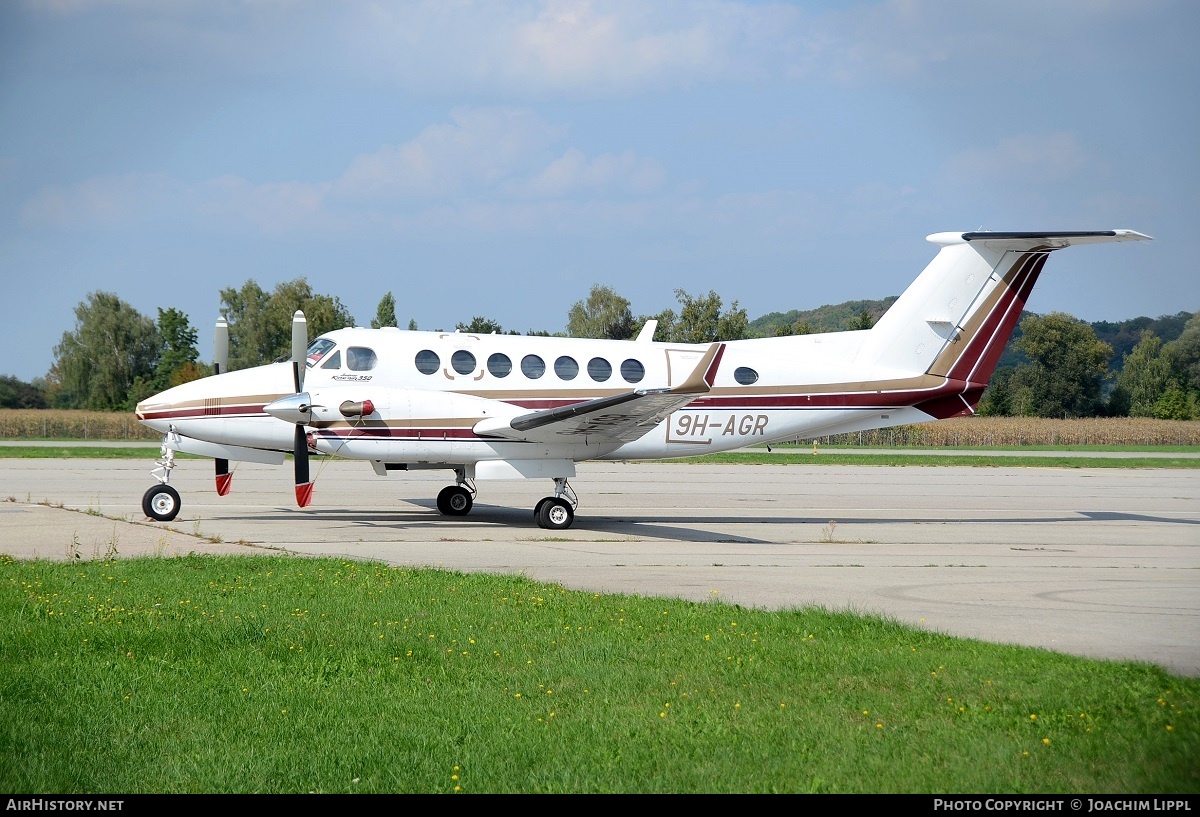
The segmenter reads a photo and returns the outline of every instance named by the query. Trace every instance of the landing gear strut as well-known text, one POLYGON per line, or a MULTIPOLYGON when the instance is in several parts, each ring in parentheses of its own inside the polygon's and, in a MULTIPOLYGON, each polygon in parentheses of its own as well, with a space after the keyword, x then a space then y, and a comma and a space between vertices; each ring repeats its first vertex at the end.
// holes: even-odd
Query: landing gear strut
POLYGON ((442 514, 450 516, 462 516, 469 513, 473 505, 473 500, 476 490, 472 481, 466 478, 464 470, 456 469, 456 485, 444 487, 437 497, 437 507, 442 514))
POLYGON ((157 521, 166 522, 175 519, 181 507, 181 499, 179 493, 168 484, 171 470, 175 467, 173 450, 168 445, 169 436, 175 433, 173 425, 164 436, 161 449, 161 459, 156 462, 158 467, 151 472, 154 477, 159 480, 159 484, 148 489, 142 498, 142 507, 145 515, 157 521))
POLYGON ((567 478, 559 477, 554 479, 555 485, 555 494, 541 499, 534 508, 534 517, 539 527, 552 530, 565 530, 573 524, 574 510, 578 505, 578 498, 567 482, 567 478))

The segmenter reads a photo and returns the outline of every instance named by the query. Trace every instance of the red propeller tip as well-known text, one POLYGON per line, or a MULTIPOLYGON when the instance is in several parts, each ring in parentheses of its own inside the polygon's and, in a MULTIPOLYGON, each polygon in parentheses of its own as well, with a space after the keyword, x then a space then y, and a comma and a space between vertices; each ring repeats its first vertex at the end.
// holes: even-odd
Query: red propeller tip
POLYGON ((310 482, 296 485, 295 489, 298 506, 303 508, 308 506, 311 502, 314 484, 310 482))

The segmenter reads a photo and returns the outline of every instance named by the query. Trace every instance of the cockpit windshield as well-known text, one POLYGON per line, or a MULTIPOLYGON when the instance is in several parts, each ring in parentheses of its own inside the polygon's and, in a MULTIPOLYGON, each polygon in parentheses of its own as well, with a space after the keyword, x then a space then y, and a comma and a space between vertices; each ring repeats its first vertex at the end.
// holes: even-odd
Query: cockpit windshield
POLYGON ((326 338, 318 338, 308 347, 307 354, 306 367, 310 368, 320 362, 331 349, 335 346, 335 342, 326 338))

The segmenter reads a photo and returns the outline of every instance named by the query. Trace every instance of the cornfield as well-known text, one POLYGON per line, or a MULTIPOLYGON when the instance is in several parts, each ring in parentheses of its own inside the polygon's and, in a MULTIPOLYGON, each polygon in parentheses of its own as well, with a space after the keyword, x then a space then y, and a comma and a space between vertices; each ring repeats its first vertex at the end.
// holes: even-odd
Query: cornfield
POLYGON ((0 439, 20 438, 25 439, 132 440, 158 440, 162 435, 140 424, 132 413, 116 412, 96 412, 80 410, 62 410, 2 409, 0 413, 0 439))
POLYGON ((926 423, 822 437, 816 441, 828 445, 892 447, 1082 446, 1200 446, 1200 421, 1176 421, 1126 417, 1104 418, 1058 419, 1030 417, 975 417, 954 418, 926 423))
MULTIPOLYGON (((919 424, 816 438, 819 444, 886 447, 1068 446, 1081 445, 1128 446, 1200 446, 1200 421, 1171 421, 1142 418, 1091 418, 1064 420, 1040 418, 964 417, 919 424)), ((132 413, 111 413, 76 410, 0 410, 0 439, 157 440, 160 434, 138 423, 132 413)))

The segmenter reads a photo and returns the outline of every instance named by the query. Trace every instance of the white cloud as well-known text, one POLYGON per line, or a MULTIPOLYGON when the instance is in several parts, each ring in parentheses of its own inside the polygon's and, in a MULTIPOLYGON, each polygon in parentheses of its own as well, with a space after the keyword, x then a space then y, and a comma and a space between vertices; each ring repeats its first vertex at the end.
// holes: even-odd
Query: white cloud
POLYGON ((49 187, 40 191, 21 207, 21 220, 26 226, 60 228, 109 228, 130 224, 178 203, 186 194, 186 186, 162 174, 134 173, 98 176, 74 185, 49 187))
POLYGON ((383 229, 396 226, 446 223, 448 219, 470 229, 488 219, 505 224, 547 223, 550 211, 528 203, 540 199, 558 201, 572 195, 585 207, 588 199, 596 196, 639 197, 661 191, 667 176, 659 162, 630 151, 589 156, 577 148, 551 150, 566 137, 567 127, 548 123, 529 110, 506 108, 461 109, 451 112, 450 121, 427 126, 413 139, 351 158, 344 172, 332 179, 282 180, 254 183, 233 174, 190 184, 162 174, 126 174, 97 176, 73 185, 49 187, 32 196, 22 208, 22 221, 28 226, 63 229, 111 228, 170 222, 206 228, 250 227, 268 233, 308 230, 383 229))
POLYGON ((451 113, 451 122, 428 126, 415 139, 354 158, 336 183, 337 195, 349 198, 363 198, 409 196, 451 196, 467 188, 491 186, 527 168, 536 156, 565 135, 565 127, 550 125, 529 110, 504 108, 458 109, 451 113))
POLYGON ((659 190, 665 182, 666 172, 658 162, 637 156, 633 151, 626 151, 618 155, 603 154, 590 159, 580 150, 572 148, 550 164, 524 186, 524 191, 529 195, 557 197, 580 192, 646 194, 659 190))
POLYGON ((952 183, 965 184, 984 182, 1025 183, 1059 182, 1076 175, 1091 164, 1091 159, 1074 133, 1056 132, 1044 134, 1024 134, 1008 138, 994 145, 966 150, 951 157, 944 163, 943 174, 952 183))

